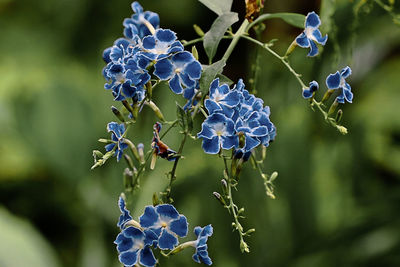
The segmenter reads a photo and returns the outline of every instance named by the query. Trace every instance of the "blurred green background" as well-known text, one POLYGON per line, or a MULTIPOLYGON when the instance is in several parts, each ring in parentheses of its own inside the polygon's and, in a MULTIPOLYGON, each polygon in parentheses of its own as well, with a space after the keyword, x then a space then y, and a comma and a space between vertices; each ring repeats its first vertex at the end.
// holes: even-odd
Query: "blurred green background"
MULTIPOLYGON (((345 104, 343 122, 349 129, 349 135, 342 136, 324 122, 320 114, 312 111, 302 98, 299 85, 279 61, 244 40, 240 41, 223 73, 233 80, 244 77, 246 85, 253 76, 252 66, 259 52, 259 75, 255 83, 259 95, 271 109, 278 133, 276 140, 270 147, 264 168, 267 172, 278 171, 279 176, 275 183, 277 199, 273 200, 266 196, 262 180, 250 165, 245 168, 235 197, 239 205, 246 208, 245 228, 256 228, 256 232, 248 240, 251 254, 240 254, 237 232, 232 234, 230 215, 212 198, 212 192, 220 189, 221 167, 216 156, 205 156, 200 147, 200 141, 189 141, 184 151, 185 159, 180 162, 172 193, 178 210, 187 216, 190 228, 211 223, 214 227, 214 234, 209 241, 209 252, 216 266, 400 266, 400 48, 400 27, 393 22, 391 14, 372 1, 323 0, 319 1, 290 1, 268 0, 264 12, 295 12, 305 14, 313 10, 319 13, 323 22, 322 33, 329 33, 329 41, 318 58, 306 58, 306 49, 296 49, 291 58, 294 68, 304 75, 304 81, 318 80, 323 94, 325 77, 348 64, 354 71, 349 80, 354 92, 354 104, 345 104)), ((107 136, 105 125, 115 119, 109 109, 114 103, 110 93, 103 89, 104 82, 101 72, 104 64, 101 58, 102 51, 122 35, 122 19, 131 16, 130 1, 59 0, 55 1, 0 0, 0 48, 2 52, 0 63, 0 262, 1 267, 93 266, 97 267, 120 266, 113 241, 118 232, 116 225, 119 214, 116 200, 123 189, 121 174, 125 163, 116 164, 114 157, 104 166, 91 172, 93 149, 103 149, 96 139, 107 136)), ((141 2, 145 9, 160 13, 162 27, 176 30, 179 38, 189 40, 197 37, 191 27, 194 22, 207 31, 216 15, 194 0, 148 0, 141 2)), ((165 175, 172 163, 159 159, 155 170, 147 172, 131 207, 134 216, 139 216, 151 201, 152 192, 162 190, 167 182, 165 175)), ((300 31, 278 20, 267 21, 263 40, 280 39, 273 48, 282 54, 300 31)), ((142 142, 150 149, 152 125, 156 120, 151 111, 144 109, 137 124, 131 132, 130 139, 136 143, 142 142)), ((156 101, 170 121, 175 117, 175 101, 184 102, 180 97, 173 96, 167 88, 161 87, 156 90, 156 101)), ((192 250, 187 250, 169 259, 160 259, 161 266, 199 266, 191 260, 192 250)), ((164 139, 174 149, 178 148, 181 136, 173 132, 164 139)), ((233 10, 244 15, 244 1, 234 1, 233 10)), ((229 42, 222 41, 218 57, 229 42)), ((198 46, 201 58, 206 62, 202 48, 198 46)))

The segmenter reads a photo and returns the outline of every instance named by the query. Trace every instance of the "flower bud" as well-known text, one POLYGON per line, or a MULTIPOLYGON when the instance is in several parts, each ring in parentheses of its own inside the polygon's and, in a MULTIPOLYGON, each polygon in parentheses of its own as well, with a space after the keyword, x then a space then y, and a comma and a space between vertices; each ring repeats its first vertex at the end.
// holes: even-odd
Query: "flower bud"
POLYGON ((157 117, 158 118, 163 122, 165 121, 165 119, 161 111, 156 104, 152 101, 146 101, 145 104, 149 106, 153 111, 157 117))
POLYGON ((111 105, 111 109, 113 113, 121 122, 125 122, 125 120, 122 114, 121 113, 116 107, 112 106, 111 105))
POLYGON ((338 106, 338 102, 335 100, 330 107, 328 111, 328 116, 332 115, 335 111, 338 106))
POLYGON ((340 123, 341 119, 343 115, 343 111, 340 109, 339 109, 336 115, 335 121, 337 122, 335 123, 340 123))
POLYGON ((144 154, 144 147, 143 143, 139 143, 137 146, 138 153, 139 155, 140 163, 143 164, 145 163, 144 154))
POLYGON ((226 203, 223 197, 217 192, 213 192, 214 197, 224 206, 226 206, 226 203))
POLYGON ((226 192, 228 187, 227 184, 226 180, 224 179, 222 179, 221 182, 221 184, 223 192, 226 192))
POLYGON ((193 27, 196 33, 201 37, 202 37, 206 34, 204 32, 198 25, 194 24, 193 27))

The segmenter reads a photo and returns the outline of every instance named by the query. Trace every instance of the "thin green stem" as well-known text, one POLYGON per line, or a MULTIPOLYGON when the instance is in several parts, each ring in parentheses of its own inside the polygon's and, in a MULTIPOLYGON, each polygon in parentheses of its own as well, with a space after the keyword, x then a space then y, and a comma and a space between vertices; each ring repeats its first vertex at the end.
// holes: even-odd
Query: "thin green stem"
POLYGON ((242 23, 240 27, 237 31, 233 36, 233 38, 225 53, 222 58, 225 62, 227 61, 233 51, 241 36, 244 34, 249 23, 247 19, 245 19, 242 23))
MULTIPOLYGON (((203 41, 204 39, 204 37, 199 37, 201 38, 197 38, 189 41, 184 41, 183 44, 184 47, 198 43, 203 41)), ((233 37, 234 36, 226 35, 221 38, 223 39, 232 39, 233 37)))

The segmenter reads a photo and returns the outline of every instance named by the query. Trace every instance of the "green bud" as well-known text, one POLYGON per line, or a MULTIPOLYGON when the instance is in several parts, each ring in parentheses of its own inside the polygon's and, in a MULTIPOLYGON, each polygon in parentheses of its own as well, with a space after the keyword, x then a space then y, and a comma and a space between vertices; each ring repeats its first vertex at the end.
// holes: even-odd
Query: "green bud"
POLYGON ((335 121, 337 122, 335 123, 339 123, 341 120, 343 115, 343 111, 340 109, 339 109, 336 115, 335 121))
POLYGON ((144 164, 145 163, 144 154, 144 145, 141 143, 140 142, 137 146, 138 153, 139 157, 140 160, 139 160, 141 164, 144 164))
POLYGON ((158 206, 156 205, 160 204, 160 201, 159 201, 157 193, 153 193, 152 200, 153 206, 158 206))
POLYGON ((348 133, 347 128, 343 126, 338 125, 337 128, 338 129, 340 133, 344 135, 348 133))
POLYGON ((198 52, 196 47, 194 44, 192 47, 192 53, 195 59, 198 60, 199 58, 198 52))
POLYGON ((297 44, 294 40, 288 48, 284 56, 284 57, 288 57, 294 50, 296 48, 297 44))
POLYGON ((213 192, 214 197, 224 206, 226 206, 226 203, 223 197, 217 192, 213 192))
POLYGON ((277 173, 276 171, 272 173, 270 177, 270 181, 273 182, 278 176, 278 171, 277 173))
POLYGON ((336 110, 336 109, 338 106, 338 102, 335 100, 332 104, 328 111, 328 116, 332 115, 336 110))
POLYGON ((112 106, 111 105, 111 109, 113 113, 121 122, 125 122, 125 120, 122 114, 121 113, 116 107, 112 106))
POLYGON ((249 247, 245 241, 243 240, 241 240, 240 243, 240 249, 242 253, 244 252, 248 253, 250 252, 249 247))
POLYGON ((161 111, 156 104, 152 101, 146 101, 145 104, 151 108, 154 112, 157 117, 158 118, 163 122, 165 121, 164 117, 161 111))
POLYGON ((334 91, 332 88, 331 90, 327 90, 322 99, 321 102, 324 102, 328 100, 333 93, 334 91))
POLYGON ((267 148, 264 146, 262 146, 262 160, 263 162, 266 158, 267 154, 267 148))
POLYGON ((93 150, 93 155, 95 164, 97 162, 97 158, 101 158, 103 157, 103 153, 97 150, 93 150))
POLYGON ((109 139, 106 139, 102 138, 97 140, 99 141, 97 142, 104 143, 108 143, 106 144, 111 143, 113 142, 113 141, 109 139))
POLYGON ((206 34, 204 32, 198 25, 194 24, 193 27, 196 33, 201 37, 202 37, 206 34))
POLYGON ((225 179, 222 179, 221 182, 221 184, 223 192, 227 192, 227 187, 228 189, 227 183, 225 179))
POLYGON ((132 171, 128 168, 125 168, 124 172, 123 173, 123 179, 124 185, 127 190, 127 191, 131 191, 133 189, 132 186, 133 179, 133 175, 132 171))
POLYGON ((129 104, 127 100, 123 100, 121 101, 126 109, 131 113, 133 113, 133 109, 131 105, 129 104))
POLYGON ((250 229, 244 233, 246 234, 244 235, 249 235, 255 232, 256 231, 253 227, 252 229, 250 229))

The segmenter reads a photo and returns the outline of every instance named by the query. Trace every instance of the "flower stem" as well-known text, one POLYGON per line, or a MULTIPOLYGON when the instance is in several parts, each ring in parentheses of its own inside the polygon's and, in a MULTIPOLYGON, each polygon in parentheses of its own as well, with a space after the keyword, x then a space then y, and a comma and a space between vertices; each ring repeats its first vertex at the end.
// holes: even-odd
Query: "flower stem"
POLYGON ((245 19, 242 23, 240 27, 237 31, 233 36, 233 38, 230 44, 222 58, 225 62, 227 61, 234 49, 240 38, 246 31, 246 29, 249 23, 247 19, 245 19))

